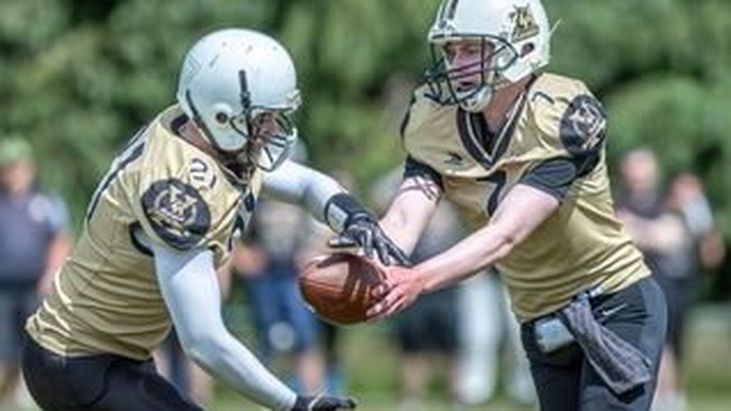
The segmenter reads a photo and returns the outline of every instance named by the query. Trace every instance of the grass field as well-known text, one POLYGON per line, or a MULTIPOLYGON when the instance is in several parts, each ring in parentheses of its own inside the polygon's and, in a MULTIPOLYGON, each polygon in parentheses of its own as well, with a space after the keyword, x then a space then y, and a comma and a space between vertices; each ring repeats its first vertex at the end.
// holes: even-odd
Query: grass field
MULTIPOLYGON (((512 406, 499 395, 495 400, 483 406, 466 408, 455 407, 444 400, 444 384, 435 383, 427 399, 422 403, 405 406, 400 403, 398 397, 398 357, 389 341, 386 327, 382 325, 348 328, 344 334, 343 356, 349 394, 358 398, 360 411, 533 411, 533 407, 525 408, 512 406)), ((731 307, 715 307, 699 309, 695 314, 690 331, 688 349, 689 411, 731 411, 731 307)), ((216 411, 256 411, 261 410, 229 389, 218 385, 215 404, 209 409, 216 411)), ((15 411, 1 405, 0 411, 15 411)), ((244 341, 253 342, 252 337, 246 337, 244 341)))
MULTIPOLYGON (((443 390, 437 386, 426 402, 406 407, 399 404, 398 397, 397 356, 388 342, 385 328, 381 326, 365 326, 348 329, 344 344, 349 393, 357 397, 360 402, 359 411, 444 411, 461 410, 484 411, 529 411, 533 409, 512 406, 499 396, 495 401, 480 407, 461 408, 453 406, 443 400, 443 390)), ((731 411, 731 307, 700 308, 696 313, 690 330, 688 351, 689 411, 731 411)), ((219 411, 259 410, 228 390, 220 390, 214 410, 219 411)))

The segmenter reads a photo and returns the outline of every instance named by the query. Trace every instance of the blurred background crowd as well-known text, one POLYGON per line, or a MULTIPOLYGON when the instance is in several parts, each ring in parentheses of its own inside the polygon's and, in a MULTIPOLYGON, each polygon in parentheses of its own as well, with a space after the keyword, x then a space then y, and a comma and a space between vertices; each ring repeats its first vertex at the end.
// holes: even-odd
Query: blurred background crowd
MULTIPOLYGON (((253 27, 278 37, 294 55, 305 100, 297 120, 303 140, 296 158, 329 171, 378 211, 400 177, 401 150, 397 131, 412 91, 429 60, 426 33, 438 0, 246 0, 175 0, 4 0, 0 6, 0 411, 29 405, 19 382, 17 364, 21 325, 46 291, 78 232, 87 200, 118 147, 159 108, 172 103, 176 76, 183 53, 200 34, 224 26, 253 27)), ((731 371, 716 359, 731 356, 731 259, 726 258, 731 232, 731 55, 731 3, 723 0, 544 0, 551 20, 561 22, 553 34, 551 71, 584 79, 606 105, 610 118, 609 155, 618 215, 650 263, 668 298, 670 322, 656 405, 658 410, 725 410, 731 400, 731 371)), ((386 325, 339 328, 321 322, 303 305, 297 291, 297 273, 311 257, 323 252, 330 233, 296 208, 264 201, 230 265, 220 271, 227 321, 262 358, 295 387, 308 392, 348 390, 362 399, 364 410, 427 409, 445 404, 499 410, 532 409, 532 386, 499 277, 486 272, 457 287, 427 296, 386 325)), ((157 358, 157 364, 183 391, 215 409, 243 409, 236 398, 186 361, 172 336, 157 358)), ((433 220, 414 257, 417 261, 446 248, 462 235, 464 229, 447 203, 433 220)))

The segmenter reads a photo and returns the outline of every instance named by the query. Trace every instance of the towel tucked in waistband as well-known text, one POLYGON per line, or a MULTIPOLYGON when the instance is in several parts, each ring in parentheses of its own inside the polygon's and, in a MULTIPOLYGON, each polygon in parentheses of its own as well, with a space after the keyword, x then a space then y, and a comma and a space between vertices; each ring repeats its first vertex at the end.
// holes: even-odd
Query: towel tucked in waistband
POLYGON ((558 313, 559 317, 573 335, 593 368, 612 391, 620 395, 651 380, 650 360, 646 355, 612 331, 597 321, 593 314, 589 299, 589 295, 585 293, 581 295, 558 313))

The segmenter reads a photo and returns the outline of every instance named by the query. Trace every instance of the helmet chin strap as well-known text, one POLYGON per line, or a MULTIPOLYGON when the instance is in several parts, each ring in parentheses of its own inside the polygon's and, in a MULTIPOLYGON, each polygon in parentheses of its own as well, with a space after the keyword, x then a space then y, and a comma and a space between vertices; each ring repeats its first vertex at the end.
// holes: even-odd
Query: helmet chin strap
POLYGON ((494 91, 491 86, 486 85, 482 85, 480 90, 476 92, 470 97, 466 99, 460 99, 459 106, 466 111, 475 113, 480 112, 486 108, 492 99, 494 95, 494 91), (470 104, 465 104, 468 102, 474 102, 470 104))
MULTIPOLYGON (((198 134, 203 141, 201 144, 207 143, 208 147, 200 147, 203 151, 207 151, 221 162, 234 178, 238 180, 244 175, 248 173, 256 167, 256 162, 252 162, 250 156, 250 143, 247 141, 242 149, 235 152, 227 151, 220 148, 213 136, 210 130, 202 120, 196 107, 190 95, 190 91, 186 91, 185 97, 193 115, 192 120, 198 130, 198 134)), ((243 180, 238 184, 244 184, 243 180)))
POLYGON ((202 119, 194 103, 190 94, 190 90, 186 90, 185 95, 186 100, 191 111, 193 115, 192 119, 195 124, 202 133, 205 138, 217 151, 221 151, 216 143, 210 130, 202 119))

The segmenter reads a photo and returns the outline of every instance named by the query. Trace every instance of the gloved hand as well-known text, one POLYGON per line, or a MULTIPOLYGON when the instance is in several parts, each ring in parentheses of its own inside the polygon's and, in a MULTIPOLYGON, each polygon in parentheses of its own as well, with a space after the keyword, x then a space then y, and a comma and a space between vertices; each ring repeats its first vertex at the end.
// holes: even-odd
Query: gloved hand
POLYGON ((340 234, 329 241, 328 245, 333 248, 345 248, 360 247, 368 258, 373 258, 375 253, 380 261, 385 265, 399 264, 405 266, 410 266, 409 260, 405 253, 391 240, 371 216, 363 214, 363 215, 356 216, 348 221, 344 230, 340 234))
POLYGON ((368 258, 373 258, 375 253, 383 265, 390 265, 396 263, 402 265, 410 265, 406 255, 386 234, 381 228, 372 213, 359 204, 353 197, 346 193, 340 193, 333 196, 326 205, 324 211, 325 219, 330 227, 340 234, 328 242, 329 246, 333 248, 345 248, 360 247, 368 258))
POLYGON ((317 396, 298 396, 292 411, 327 411, 348 410, 355 409, 357 404, 354 399, 340 397, 319 395, 317 396))

